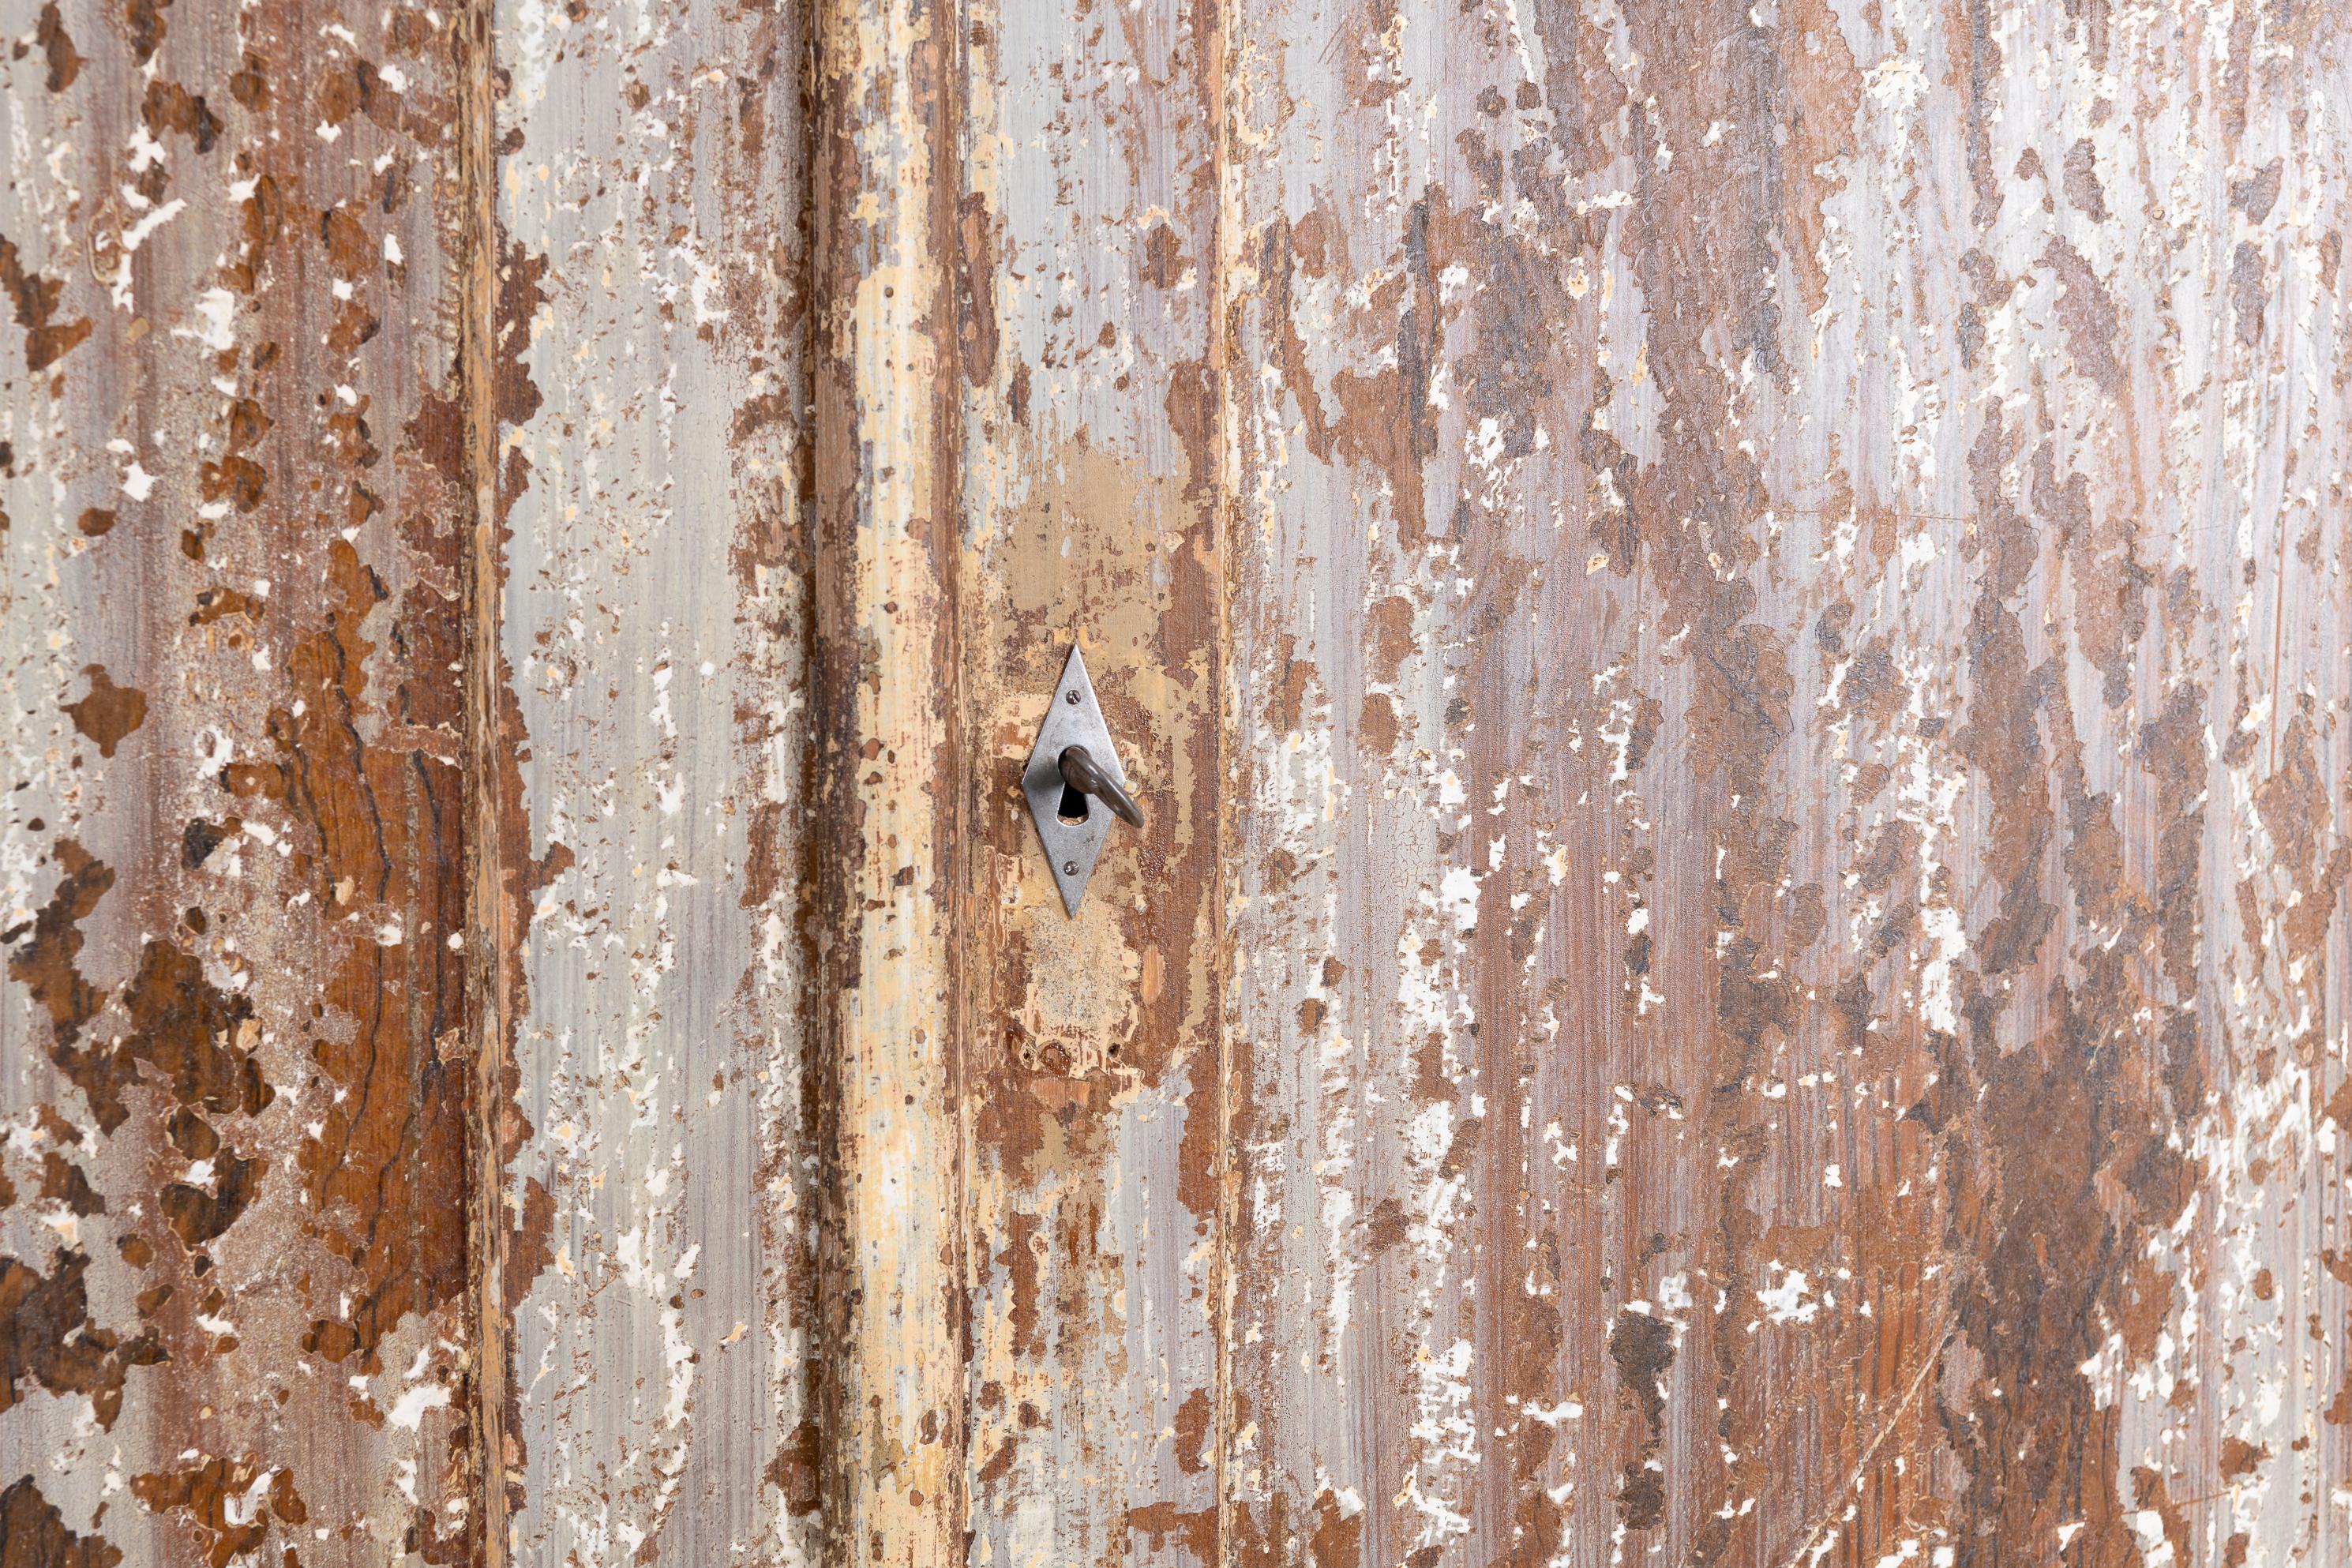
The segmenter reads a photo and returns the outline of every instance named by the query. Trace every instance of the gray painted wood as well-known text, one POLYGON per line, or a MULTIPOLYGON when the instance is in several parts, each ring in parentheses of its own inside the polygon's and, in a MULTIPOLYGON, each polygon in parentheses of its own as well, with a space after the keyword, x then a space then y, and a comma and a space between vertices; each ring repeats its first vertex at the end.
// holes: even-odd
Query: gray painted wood
POLYGON ((2347 33, 2326 8, 1297 4, 485 6, 368 15, 16 5, 11 37, 0 399, 8 805, 0 813, 0 1555, 39 1562, 1099 1563, 1482 1568, 1499 1563, 2284 1568, 2347 1555, 2347 33), (1150 826, 1115 828, 1076 920, 1039 857, 1018 773, 1075 637, 1150 826))
POLYGON ((0 1559, 32 1563, 453 1561, 474 1551, 481 1521, 467 1436, 472 1331, 465 1230, 464 714, 461 693, 464 488, 441 420, 457 352, 451 279, 461 231, 451 16, 408 6, 12 4, 0 7, 6 125, 0 157, 0 1559))
POLYGON ((499 1180, 508 1208, 529 1231, 509 1257, 512 1512, 506 1548, 516 1563, 787 1563, 812 1553, 814 1484, 806 1470, 813 1217, 805 1152, 799 842, 808 621, 804 16, 788 9, 685 2, 578 13, 527 3, 498 10, 501 344, 529 383, 497 435, 505 529, 500 637, 529 837, 502 845, 512 877, 543 867, 520 940, 527 1003, 514 1026, 515 1114, 528 1130, 499 1180))

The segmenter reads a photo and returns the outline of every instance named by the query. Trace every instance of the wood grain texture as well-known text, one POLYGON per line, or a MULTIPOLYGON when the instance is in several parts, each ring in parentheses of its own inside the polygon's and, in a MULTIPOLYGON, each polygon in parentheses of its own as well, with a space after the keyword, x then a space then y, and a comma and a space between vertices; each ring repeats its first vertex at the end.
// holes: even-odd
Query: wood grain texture
POLYGON ((500 765, 513 770, 499 850, 501 890, 519 900, 508 1083, 497 1302, 512 1312, 504 1363, 504 1553, 515 1563, 792 1563, 812 1558, 817 1521, 811 1393, 816 1206, 803 1026, 808 981, 803 858, 809 636, 805 16, 789 6, 681 3, 587 11, 522 1, 497 8, 496 298, 488 387, 496 412, 500 765))
POLYGON ((462 446, 434 413, 454 370, 453 257, 459 230, 450 17, 425 7, 188 4, 6 7, 7 185, 0 195, 0 272, 14 321, 0 331, 0 546, 5 554, 5 996, 0 999, 0 1556, 13 1563, 463 1563, 477 1552, 466 1232, 462 446))
POLYGON ((2352 1099, 2352 39, 2326 7, 1387 0, 474 4, 456 12, 15 1, 0 236, 5 996, 0 996, 0 1563, 1204 1563, 1219 1567, 2317 1568, 2352 1558, 2352 1242, 2342 1233, 2352 1099), (1081 640, 1149 826, 1116 828, 1078 917, 1064 917, 1016 781, 1071 639, 1081 640))
POLYGON ((1214 6, 1106 7, 1010 4, 966 8, 951 283, 962 375, 959 557, 967 864, 962 868, 963 1105, 970 1560, 994 1563, 1185 1563, 1213 1550, 1218 1507, 1213 1437, 1219 1388, 1222 893, 1223 566, 1214 363, 1218 18, 1214 6), (1066 916, 1018 782, 1074 638, 1079 642, 1128 776, 1150 781, 1145 829, 1115 824, 1076 918, 1066 916))
POLYGON ((1234 874, 1236 1175, 1234 1353, 1226 1559, 1337 1563, 2302 1563, 2344 1556, 2342 1195, 2346 671, 2344 37, 2316 12, 1534 5, 1271 7, 1236 26, 1232 171, 1236 383, 1235 755, 1249 771, 1234 874))
POLYGON ((826 0, 815 22, 814 233, 819 309, 814 338, 817 558, 814 764, 818 1009, 813 1036, 831 1116, 825 1198, 822 1495, 833 1560, 939 1568, 962 1556, 965 1331, 958 1308, 962 1213, 958 1106, 961 995, 954 955, 961 842, 954 718, 961 688, 953 515, 956 346, 943 268, 951 208, 954 15, 917 0, 826 0))

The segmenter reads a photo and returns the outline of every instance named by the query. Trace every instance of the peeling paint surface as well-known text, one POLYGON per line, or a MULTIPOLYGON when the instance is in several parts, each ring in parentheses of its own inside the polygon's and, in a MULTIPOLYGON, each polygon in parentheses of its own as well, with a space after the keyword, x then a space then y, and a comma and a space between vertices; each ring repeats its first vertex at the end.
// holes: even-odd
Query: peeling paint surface
POLYGON ((970 1303, 968 1485, 972 1561, 1184 1563, 1215 1541, 1219 1137, 1222 569, 1209 279, 1214 275, 1215 15, 1199 5, 1072 16, 1055 8, 1006 5, 969 11, 964 164, 953 237, 961 383, 961 531, 970 860, 966 865, 965 1298, 970 1303), (1080 641, 1128 776, 1152 781, 1144 831, 1115 824, 1076 919, 1065 916, 1017 782, 1072 640, 1080 641))
POLYGON ((58 5, 5 9, 6 188, 0 195, 0 272, 13 321, 0 331, 0 701, 8 773, 0 851, 6 978, 0 1016, 0 1327, 9 1383, 0 1392, 0 1553, 15 1563, 462 1563, 478 1554, 467 1254, 463 508, 448 440, 429 414, 455 373, 451 273, 460 225, 451 16, 422 6, 58 5))
POLYGON ((514 1144, 499 1192, 512 1227, 500 1292, 514 1312, 506 1366, 509 1561, 576 1564, 793 1563, 814 1558, 814 1479, 807 1473, 814 1224, 803 1069, 802 757, 807 743, 807 279, 803 216, 804 18, 788 8, 689 4, 590 12, 524 1, 498 10, 499 353, 513 356, 496 441, 502 532, 499 647, 516 730, 515 837, 502 847, 521 899, 519 1010, 511 1024, 514 1144))
POLYGON ((2352 1562, 2352 1239, 2342 1234, 2352 1096, 2352 39, 2329 7, 1388 0, 479 4, 415 7, 13 0, 0 234, 0 1562, 1214 1565, 1223 1567, 2284 1568, 2352 1562), (1064 915, 1017 782, 1070 644, 1081 643, 1147 826, 1115 826, 1079 915, 1064 915))
POLYGON ((1289 1563, 2293 1563, 2346 1554, 2340 1110, 2346 1035, 2346 530, 2344 35, 2315 12, 1590 5, 1292 7, 1234 23, 1226 215, 1234 359, 1233 711, 1240 811, 1230 860, 1234 1320, 1223 1556, 1289 1563))

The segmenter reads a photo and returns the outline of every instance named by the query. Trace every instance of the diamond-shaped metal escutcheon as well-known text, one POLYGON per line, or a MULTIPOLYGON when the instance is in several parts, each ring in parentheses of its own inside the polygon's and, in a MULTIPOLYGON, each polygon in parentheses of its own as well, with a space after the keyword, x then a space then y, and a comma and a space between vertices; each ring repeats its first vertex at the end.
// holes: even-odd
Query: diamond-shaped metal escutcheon
POLYGON ((1022 784, 1066 913, 1075 917, 1110 827, 1114 809, 1105 799, 1083 792, 1073 784, 1062 759, 1069 747, 1080 747, 1096 768, 1124 792, 1127 781, 1078 647, 1074 642, 1024 773, 1022 784))

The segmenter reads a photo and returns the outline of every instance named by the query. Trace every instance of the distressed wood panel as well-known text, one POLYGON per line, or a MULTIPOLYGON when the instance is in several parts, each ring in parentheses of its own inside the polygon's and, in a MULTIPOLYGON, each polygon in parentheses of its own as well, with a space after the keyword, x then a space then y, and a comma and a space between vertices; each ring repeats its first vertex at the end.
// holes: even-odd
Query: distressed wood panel
POLYGON ((959 587, 966 862, 961 867, 964 1174, 970 1561, 990 1563, 1187 1563, 1213 1554, 1218 1512, 1213 1436, 1218 1394, 1221 899, 1223 559, 1213 328, 1220 37, 1213 5, 972 5, 962 11, 961 167, 950 272, 961 377, 959 587), (1018 783, 1073 639, 1079 640, 1122 763, 1148 805, 1143 832, 1116 824, 1076 919, 1066 916, 1018 783))
POLYGON ((1203 8, 1098 14, 1088 7, 839 8, 821 25, 819 512, 823 524, 820 712, 842 841, 831 915, 846 925, 823 984, 835 1087, 846 1289, 835 1446, 838 1551, 900 1563, 1177 1560, 1211 1551, 1216 1522, 1218 1016, 1222 577, 1210 283, 1214 258, 1215 16, 1203 8), (1017 779, 1073 637, 1082 637, 1124 760, 1150 793, 1150 830, 1112 841, 1078 921, 1067 921, 1035 845, 1017 779))
POLYGON ((1233 860, 1235 1223, 1227 1558, 1286 1563, 2331 1562, 2346 1553, 2342 1245, 2347 620, 2341 20, 2298 9, 1273 5, 1236 24, 1230 175, 1235 380, 1234 754, 1247 778, 1233 860))
POLYGON ((2345 1243, 2352 575, 2346 505, 2347 37, 2330 10, 1289 0, 1256 7, 872 0, 339 9, 16 3, 10 36, 0 413, 8 779, 0 1076, 0 1560, 53 1562, 1605 1563, 2279 1565, 2352 1557, 2345 1243), (1080 917, 1063 918, 1015 783, 1070 638, 1081 637, 1151 825, 1115 833, 1080 917))
POLYGON ((958 800, 954 391, 956 340, 944 267, 951 215, 954 14, 912 0, 829 0, 816 8, 812 171, 817 311, 813 351, 816 557, 814 781, 818 1009, 811 1034, 831 1117, 825 1189, 822 1489, 828 1545, 837 1558, 936 1568, 962 1555, 965 1336, 959 1309, 961 1168, 958 1116, 960 976, 953 960, 961 843, 958 800))
POLYGON ((805 16, 790 5, 677 3, 561 8, 522 0, 497 8, 496 329, 490 345, 501 689, 496 693, 499 894, 520 906, 505 936, 513 979, 498 1024, 512 1100, 500 1147, 498 1301, 513 1313, 503 1353, 503 1561, 577 1564, 791 1563, 814 1557, 818 1489, 811 1384, 816 1232, 805 1014, 804 832, 810 602, 805 16))
POLYGON ((461 246, 455 17, 422 5, 60 4, 6 6, 7 184, 0 197, 0 271, 13 319, 0 334, 0 552, 5 555, 6 989, 0 1002, 0 1553, 12 1563, 463 1562, 477 1551, 467 1279, 463 656, 464 445, 438 414, 457 352, 455 258, 461 246))

